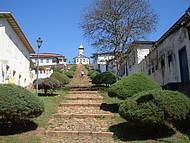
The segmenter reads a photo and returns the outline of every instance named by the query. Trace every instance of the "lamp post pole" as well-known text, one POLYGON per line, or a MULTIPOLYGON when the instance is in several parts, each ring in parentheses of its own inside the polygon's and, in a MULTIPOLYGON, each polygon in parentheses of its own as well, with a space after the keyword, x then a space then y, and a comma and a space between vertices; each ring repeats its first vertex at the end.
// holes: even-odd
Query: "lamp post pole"
POLYGON ((37 48, 38 46, 37 53, 37 71, 36 84, 36 94, 38 97, 38 86, 39 72, 39 50, 41 46, 43 41, 41 41, 43 40, 39 37, 36 42, 37 42, 37 48))

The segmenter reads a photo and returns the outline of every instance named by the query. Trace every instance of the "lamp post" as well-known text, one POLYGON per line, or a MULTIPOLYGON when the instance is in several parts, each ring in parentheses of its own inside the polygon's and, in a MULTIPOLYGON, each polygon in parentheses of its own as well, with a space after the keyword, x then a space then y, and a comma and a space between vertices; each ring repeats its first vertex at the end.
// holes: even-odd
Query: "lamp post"
POLYGON ((39 71, 39 50, 41 46, 43 41, 42 40, 40 37, 36 40, 38 49, 37 50, 37 72, 36 85, 36 94, 38 97, 38 85, 39 71))

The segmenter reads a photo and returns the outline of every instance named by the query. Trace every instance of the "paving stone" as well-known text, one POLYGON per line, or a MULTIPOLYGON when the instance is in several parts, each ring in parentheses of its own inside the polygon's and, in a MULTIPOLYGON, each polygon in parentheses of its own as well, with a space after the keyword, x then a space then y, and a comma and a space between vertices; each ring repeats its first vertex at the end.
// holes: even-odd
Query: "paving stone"
POLYGON ((50 140, 46 139, 48 141, 45 143, 122 143, 119 141, 115 140, 112 138, 105 137, 89 136, 84 136, 80 135, 82 136, 78 135, 80 136, 70 136, 62 138, 58 138, 48 139, 50 140))
POLYGON ((106 132, 110 125, 111 127, 112 121, 110 119, 100 118, 82 118, 84 119, 78 118, 58 118, 55 120, 50 125, 49 123, 48 130, 55 130, 60 131, 58 130, 67 131, 88 131, 95 132, 102 131, 106 132))

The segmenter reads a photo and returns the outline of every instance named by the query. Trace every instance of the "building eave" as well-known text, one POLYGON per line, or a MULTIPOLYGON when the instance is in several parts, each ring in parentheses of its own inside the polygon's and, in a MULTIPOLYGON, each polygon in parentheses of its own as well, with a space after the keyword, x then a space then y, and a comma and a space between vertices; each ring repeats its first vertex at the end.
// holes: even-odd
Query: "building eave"
POLYGON ((190 21, 190 13, 189 15, 190 11, 190 7, 189 7, 186 12, 186 13, 181 16, 177 21, 178 22, 176 22, 171 26, 173 27, 171 27, 161 36, 159 40, 156 41, 158 42, 154 43, 157 45, 156 46, 160 45, 163 41, 173 33, 183 26, 188 22, 190 21))
POLYGON ((11 12, 0 12, 0 18, 6 18, 6 19, 10 25, 21 41, 27 49, 29 52, 30 53, 35 53, 35 52, 31 45, 27 39, 25 35, 16 21, 14 17, 11 12))

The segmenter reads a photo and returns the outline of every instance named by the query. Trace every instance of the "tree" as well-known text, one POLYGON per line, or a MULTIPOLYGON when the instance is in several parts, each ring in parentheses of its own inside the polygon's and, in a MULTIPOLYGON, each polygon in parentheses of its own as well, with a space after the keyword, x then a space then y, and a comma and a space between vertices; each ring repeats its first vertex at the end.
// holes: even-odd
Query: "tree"
MULTIPOLYGON (((44 90, 44 94, 47 95, 48 91, 48 90, 55 91, 57 89, 61 88, 61 84, 57 79, 51 78, 45 78, 43 79, 39 79, 39 81, 38 85, 39 83, 38 87, 39 89, 43 89, 44 90)), ((34 81, 34 84, 33 82, 34 85, 34 89, 36 86, 36 81, 34 81)))
POLYGON ((123 60, 125 53, 129 47, 133 45, 132 43, 140 39, 144 38, 146 34, 154 30, 156 26, 157 22, 157 16, 154 12, 150 7, 148 0, 98 0, 86 11, 82 18, 81 24, 81 28, 83 29, 84 36, 92 41, 92 45, 99 50, 106 52, 113 52, 117 65, 123 60))

